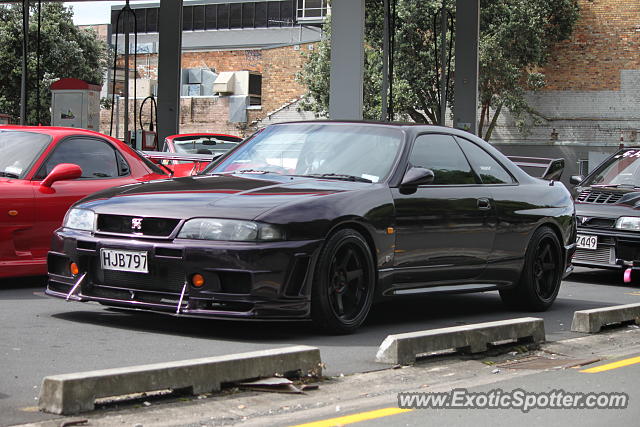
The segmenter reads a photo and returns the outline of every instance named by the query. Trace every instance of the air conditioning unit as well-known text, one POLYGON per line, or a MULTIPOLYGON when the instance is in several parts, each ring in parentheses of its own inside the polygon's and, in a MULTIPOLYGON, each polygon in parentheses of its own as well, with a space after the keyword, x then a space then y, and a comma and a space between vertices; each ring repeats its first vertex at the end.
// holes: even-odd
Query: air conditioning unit
POLYGON ((139 98, 147 97, 151 95, 155 95, 157 92, 157 80, 153 79, 141 79, 140 78, 133 80, 129 80, 129 96, 133 98, 134 88, 134 83, 136 90, 136 97, 139 98))
POLYGON ((213 84, 213 92, 223 94, 235 94, 235 72, 220 72, 217 77, 213 84))
POLYGON ((235 72, 221 72, 217 77, 213 85, 213 92, 224 95, 247 96, 250 98, 250 105, 261 105, 261 97, 262 75, 256 72, 246 71, 237 71, 235 72))

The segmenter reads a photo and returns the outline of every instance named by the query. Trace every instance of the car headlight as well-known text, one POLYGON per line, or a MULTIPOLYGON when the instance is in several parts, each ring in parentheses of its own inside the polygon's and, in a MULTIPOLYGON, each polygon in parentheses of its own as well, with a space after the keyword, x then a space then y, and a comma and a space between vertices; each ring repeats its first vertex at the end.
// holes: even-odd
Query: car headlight
POLYGON ((640 217, 621 217, 616 221, 615 228, 620 229, 638 231, 640 231, 640 217))
POLYGON ((236 241, 267 241, 282 240, 284 236, 281 230, 273 225, 248 221, 223 219, 205 218, 197 218, 186 221, 178 235, 179 238, 203 240, 236 241))
POLYGON ((95 213, 89 209, 71 208, 67 213, 64 220, 63 225, 64 227, 78 230, 93 231, 94 227, 95 219, 95 213))

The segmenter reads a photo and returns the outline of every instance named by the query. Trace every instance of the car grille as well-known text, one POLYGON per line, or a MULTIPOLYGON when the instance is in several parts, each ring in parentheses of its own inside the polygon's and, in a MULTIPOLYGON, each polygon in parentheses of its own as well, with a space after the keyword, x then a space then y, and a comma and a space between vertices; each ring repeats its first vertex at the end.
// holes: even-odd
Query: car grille
POLYGON ((604 264, 608 264, 615 265, 615 252, 613 247, 603 247, 595 250, 583 249, 577 249, 574 256, 574 261, 581 261, 591 263, 604 264))
POLYGON ((181 292, 185 282, 185 273, 183 269, 175 266, 157 264, 151 268, 149 273, 141 273, 106 270, 101 269, 98 257, 93 266, 93 284, 137 290, 144 290, 166 292, 181 292))
POLYGON ((576 200, 583 203, 604 204, 613 204, 618 202, 622 197, 625 193, 612 192, 610 191, 596 190, 591 189, 582 191, 578 196, 576 200))
POLYGON ((180 221, 179 219, 161 218, 144 218, 132 216, 111 215, 105 214, 98 214, 97 231, 102 232, 123 234, 130 235, 138 235, 158 237, 166 237, 170 236, 178 225, 180 221), (139 224, 140 228, 134 228, 135 220, 140 220, 139 224))
POLYGON ((615 224, 616 220, 608 218, 588 218, 585 222, 580 224, 581 227, 606 228, 613 228, 615 224))
POLYGON ((599 264, 615 265, 616 258, 615 256, 614 239, 610 237, 605 237, 599 236, 598 241, 598 248, 595 250, 577 248, 574 257, 574 261, 599 264))

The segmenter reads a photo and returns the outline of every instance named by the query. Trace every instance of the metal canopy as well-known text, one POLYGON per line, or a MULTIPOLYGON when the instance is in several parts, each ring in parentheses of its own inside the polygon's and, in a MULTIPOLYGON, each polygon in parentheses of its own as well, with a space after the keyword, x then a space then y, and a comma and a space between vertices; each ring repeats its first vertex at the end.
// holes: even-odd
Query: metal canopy
MULTIPOLYGON (((358 120, 362 118, 363 54, 365 0, 333 0, 332 5, 332 22, 330 92, 330 118, 340 120, 358 120)), ((455 28, 456 40, 455 50, 456 60, 455 82, 456 86, 456 101, 454 109, 454 126, 475 134, 477 130, 478 78, 479 0, 456 0, 456 11, 457 23, 455 28)), ((386 7, 385 14, 389 14, 386 7)))

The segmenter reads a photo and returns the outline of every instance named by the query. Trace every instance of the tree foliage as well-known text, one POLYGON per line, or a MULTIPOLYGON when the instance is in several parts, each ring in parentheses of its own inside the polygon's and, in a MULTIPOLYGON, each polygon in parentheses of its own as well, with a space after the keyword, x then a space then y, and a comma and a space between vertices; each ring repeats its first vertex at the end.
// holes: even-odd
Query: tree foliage
MULTIPOLYGON (((108 52, 106 44, 98 39, 93 31, 80 29, 73 25, 72 11, 58 2, 47 3, 43 2, 41 11, 40 60, 40 86, 41 124, 49 124, 50 120, 49 108, 51 101, 50 84, 60 78, 78 78, 94 84, 102 84, 103 78, 108 62, 108 52)), ((22 5, 10 5, 0 6, 0 83, 0 112, 18 117, 20 113, 20 94, 22 70, 22 5)), ((37 76, 36 70, 37 58, 37 6, 33 5, 30 10, 28 70, 28 86, 27 115, 25 124, 37 124, 37 76)))
MULTIPOLYGON (((479 81, 481 119, 479 133, 488 140, 504 107, 512 112, 524 129, 527 117, 533 112, 526 100, 526 93, 544 87, 544 76, 540 70, 546 63, 554 44, 569 37, 580 14, 576 0, 481 0, 481 19, 479 49, 480 70, 479 81)), ((455 16, 455 0, 397 0, 396 9, 393 101, 397 119, 436 124, 439 118, 439 77, 441 72, 436 63, 440 58, 440 28, 439 19, 434 20, 443 4, 455 16)), ((364 118, 376 120, 381 117, 383 6, 382 0, 366 0, 365 37, 364 118)), ((316 49, 309 54, 307 63, 298 78, 308 89, 308 98, 302 107, 322 115, 327 115, 329 103, 330 25, 329 21, 324 28, 325 36, 316 49)), ((451 65, 451 76, 447 99, 449 106, 454 105, 453 74, 455 70, 455 57, 451 65)), ((453 45, 453 34, 449 31, 446 42, 447 51, 453 45)))

